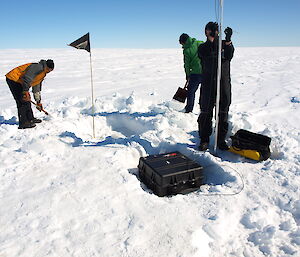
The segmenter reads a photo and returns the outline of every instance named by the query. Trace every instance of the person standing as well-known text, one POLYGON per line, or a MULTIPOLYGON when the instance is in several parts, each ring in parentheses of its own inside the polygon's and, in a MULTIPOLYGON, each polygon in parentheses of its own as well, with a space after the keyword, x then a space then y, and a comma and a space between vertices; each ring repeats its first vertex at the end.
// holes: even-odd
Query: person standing
POLYGON ((6 74, 6 80, 12 94, 17 104, 19 124, 19 129, 24 129, 36 127, 36 123, 42 122, 41 120, 34 117, 31 107, 31 99, 30 95, 29 90, 32 87, 34 98, 37 103, 37 108, 40 112, 43 108, 41 101, 41 94, 40 94, 42 82, 44 79, 47 73, 51 72, 54 68, 54 64, 53 60, 42 60, 38 63, 28 63, 17 67, 12 70, 6 74))
POLYGON ((200 60, 197 53, 199 45, 203 43, 203 41, 198 41, 194 38, 188 37, 190 36, 184 33, 179 37, 179 43, 182 45, 184 58, 184 66, 186 77, 187 82, 188 80, 187 91, 187 103, 185 107, 185 113, 189 113, 193 111, 194 104, 195 98, 195 94, 202 80, 202 69, 200 60))
MULTIPOLYGON (((200 91, 200 114, 198 119, 200 143, 199 150, 204 151, 208 149, 209 145, 209 138, 212 133, 212 126, 213 110, 216 104, 217 84, 218 53, 218 24, 210 21, 205 27, 205 34, 207 38, 207 41, 199 46, 198 51, 198 55, 201 60, 203 69, 203 79, 200 91)), ((231 89, 230 66, 230 62, 233 57, 234 52, 234 48, 231 41, 232 29, 228 27, 225 30, 226 39, 222 41, 221 57, 222 55, 221 65, 220 98, 219 109, 219 120, 217 140, 217 147, 221 150, 228 150, 229 148, 225 140, 228 130, 228 117, 229 107, 231 103, 231 89)))

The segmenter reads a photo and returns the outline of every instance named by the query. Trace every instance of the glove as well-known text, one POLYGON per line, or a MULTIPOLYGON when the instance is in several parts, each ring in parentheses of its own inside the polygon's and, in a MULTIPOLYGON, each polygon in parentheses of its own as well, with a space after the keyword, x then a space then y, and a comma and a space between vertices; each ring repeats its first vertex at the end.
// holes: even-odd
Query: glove
POLYGON ((231 41, 231 37, 233 32, 231 28, 229 27, 227 27, 224 31, 224 32, 226 36, 225 35, 225 39, 227 42, 231 41))
POLYGON ((36 107, 38 111, 39 110, 41 112, 43 108, 42 103, 37 103, 36 107))
POLYGON ((22 100, 25 102, 30 102, 31 100, 30 94, 29 91, 23 91, 22 94, 22 100))

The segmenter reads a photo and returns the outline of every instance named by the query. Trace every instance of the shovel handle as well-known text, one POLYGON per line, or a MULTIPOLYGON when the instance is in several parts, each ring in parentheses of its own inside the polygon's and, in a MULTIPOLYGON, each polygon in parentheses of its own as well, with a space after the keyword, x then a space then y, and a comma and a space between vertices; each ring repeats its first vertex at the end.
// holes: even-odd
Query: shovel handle
POLYGON ((184 89, 186 89, 188 85, 189 81, 189 79, 188 79, 185 84, 184 89))
MULTIPOLYGON (((48 111, 47 113, 42 107, 41 111, 42 111, 47 115, 49 115, 48 111)), ((34 102, 32 101, 30 102, 36 106, 39 106, 34 102)))

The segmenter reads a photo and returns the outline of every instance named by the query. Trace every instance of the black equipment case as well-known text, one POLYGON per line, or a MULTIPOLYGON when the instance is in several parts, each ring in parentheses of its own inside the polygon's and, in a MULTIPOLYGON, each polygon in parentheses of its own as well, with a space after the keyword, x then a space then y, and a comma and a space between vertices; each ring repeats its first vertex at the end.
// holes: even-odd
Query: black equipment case
POLYGON ((174 152, 170 153, 156 155, 152 155, 145 157, 140 158, 138 167, 140 180, 150 189, 157 195, 160 196, 174 195, 180 193, 186 193, 197 190, 203 183, 204 176, 203 175, 203 168, 197 163, 182 154, 178 152, 174 152))

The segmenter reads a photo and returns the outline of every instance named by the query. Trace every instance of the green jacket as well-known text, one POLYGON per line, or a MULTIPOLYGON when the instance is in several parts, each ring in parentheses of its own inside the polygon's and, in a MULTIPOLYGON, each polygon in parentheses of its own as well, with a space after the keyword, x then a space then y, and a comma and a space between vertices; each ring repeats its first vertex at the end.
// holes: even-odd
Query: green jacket
POLYGON ((205 43, 202 41, 198 41, 194 38, 189 37, 184 45, 183 45, 184 65, 186 76, 190 76, 190 74, 202 74, 202 69, 201 62, 198 56, 198 48, 200 44, 205 43))

